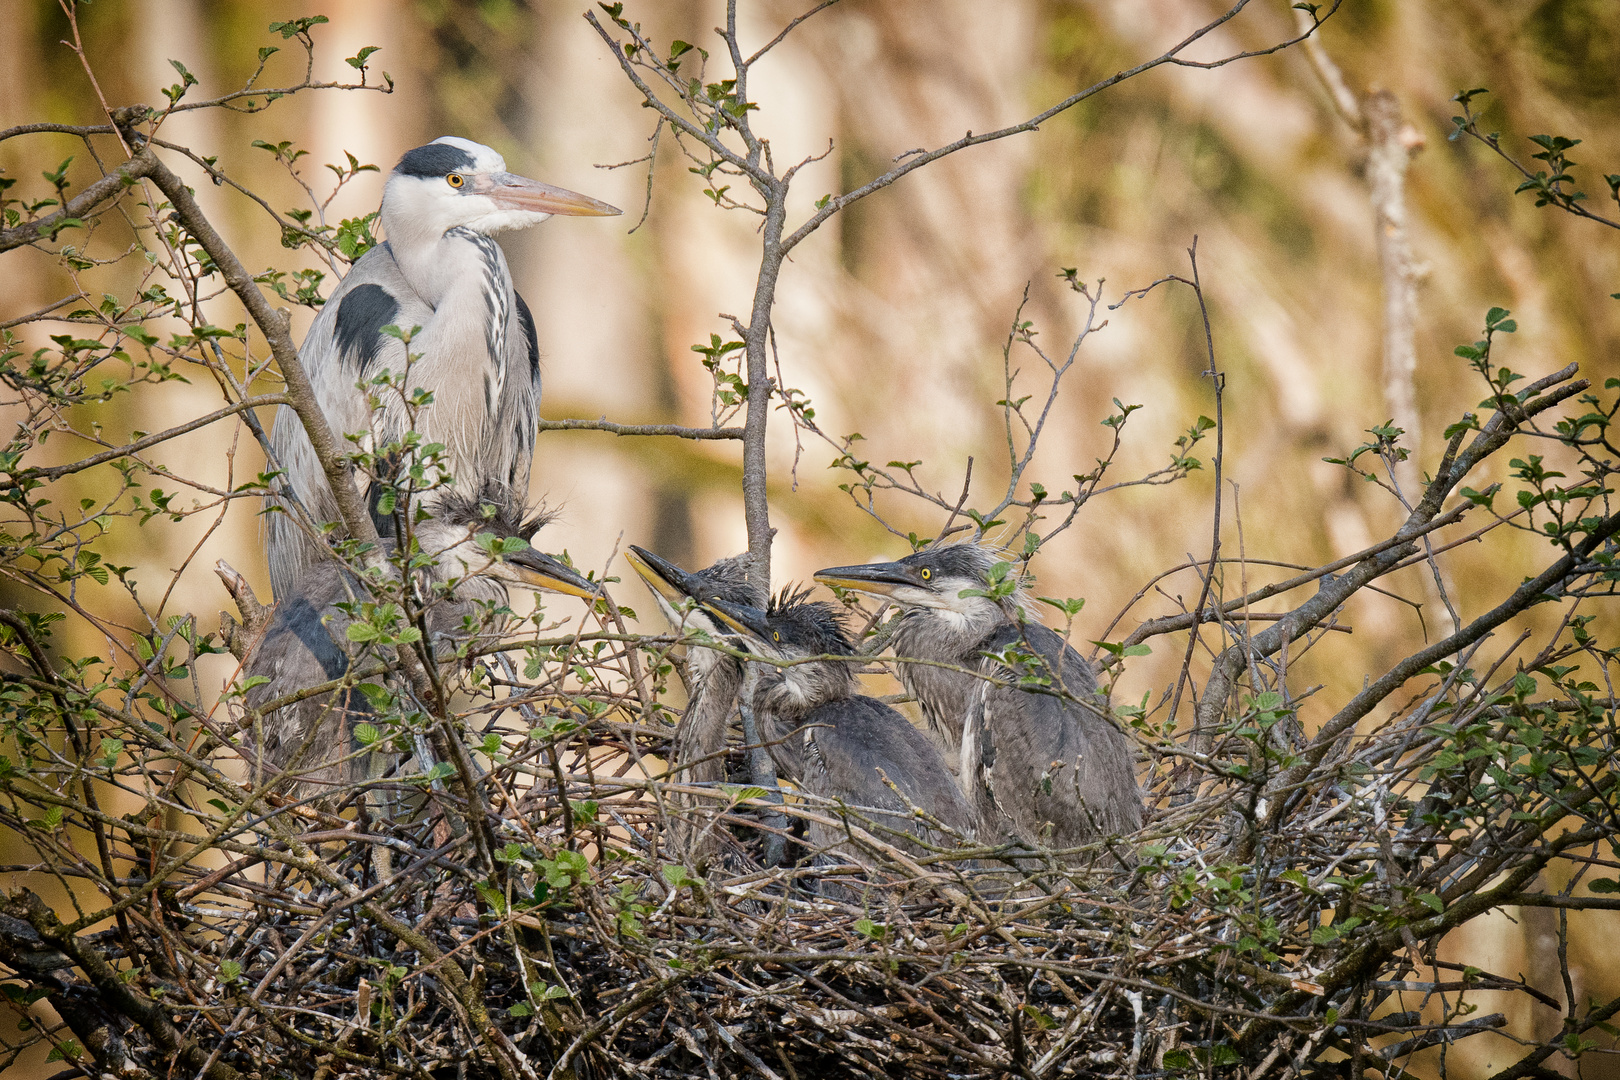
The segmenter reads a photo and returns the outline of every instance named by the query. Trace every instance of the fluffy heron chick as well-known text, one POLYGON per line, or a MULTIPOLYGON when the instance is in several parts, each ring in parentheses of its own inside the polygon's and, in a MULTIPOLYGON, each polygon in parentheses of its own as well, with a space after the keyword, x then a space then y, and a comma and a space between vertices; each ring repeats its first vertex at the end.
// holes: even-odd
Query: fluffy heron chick
MULTIPOLYGON (((433 513, 414 527, 419 555, 411 572, 437 656, 444 657, 454 653, 454 640, 479 616, 479 605, 505 605, 510 587, 517 586, 595 600, 597 587, 557 559, 526 546, 545 519, 523 517, 521 508, 500 485, 489 485, 482 499, 450 490, 433 496, 433 513), (494 557, 478 539, 486 534, 497 539, 494 557), (515 537, 526 545, 516 551, 503 551, 515 537)), ((349 629, 356 619, 340 606, 379 600, 365 578, 330 558, 308 567, 278 600, 273 616, 242 672, 247 680, 266 679, 246 692, 245 703, 251 711, 296 692, 343 679, 368 651, 381 660, 374 647, 350 640, 349 629)), ((365 696, 352 684, 289 703, 262 717, 256 759, 266 779, 286 771, 299 778, 291 788, 297 799, 337 791, 366 777, 366 767, 353 736, 354 727, 374 717, 365 696)))
POLYGON ((814 574, 818 582, 887 599, 904 608, 891 643, 904 685, 919 701, 930 724, 951 745, 960 747, 959 781, 986 821, 1009 835, 1058 847, 1082 846, 1103 837, 1134 832, 1142 825, 1142 805, 1129 738, 1107 718, 1092 667, 1056 632, 1032 619, 1020 593, 1000 601, 984 596, 1001 553, 983 545, 961 544, 924 550, 895 562, 828 568, 814 574), (991 678, 1015 684, 1029 674, 1046 679, 1055 694, 992 684, 991 678), (1010 650, 1027 658, 1014 669, 1000 658, 1010 650))
MULTIPOLYGON (((743 674, 741 662, 726 654, 694 644, 686 649, 687 708, 677 729, 674 745, 677 779, 685 783, 716 783, 726 778, 723 757, 728 727, 743 674)), ((740 555, 722 559, 702 571, 689 572, 634 544, 627 549, 627 561, 648 586, 662 614, 676 633, 700 631, 717 640, 728 636, 728 631, 703 604, 715 600, 746 604, 751 598, 747 574, 748 556, 740 555)))
MULTIPOLYGON (((434 395, 413 421, 424 442, 444 444, 449 471, 458 487, 475 492, 490 480, 527 492, 535 443, 541 386, 537 329, 529 308, 515 289, 503 252, 491 236, 500 231, 532 227, 552 216, 616 216, 620 210, 595 199, 507 172, 503 157, 489 147, 456 137, 446 137, 404 153, 385 186, 379 217, 387 239, 361 256, 329 296, 299 350, 321 410, 340 441, 345 434, 368 433, 378 448, 394 442, 413 424, 405 403, 415 390, 434 395), (381 412, 374 417, 367 384, 385 370, 406 381, 403 394, 380 390, 381 412), (414 332, 408 346, 384 327, 414 332)), ((287 486, 317 522, 337 522, 337 505, 307 436, 289 405, 279 407, 271 441, 287 486)), ((289 594, 307 567, 331 557, 326 541, 301 527, 288 513, 272 513, 267 522, 272 587, 277 600, 289 594)))
MULTIPOLYGON (((767 610, 719 600, 706 604, 754 653, 786 665, 762 664, 753 705, 761 734, 779 771, 808 793, 845 803, 877 824, 949 845, 913 815, 914 806, 967 839, 977 835, 978 815, 958 787, 936 746, 896 710, 862 693, 851 664, 858 663, 837 606, 809 601, 806 592, 780 595, 767 610)), ((843 830, 811 822, 807 836, 818 851, 841 846, 843 830)))

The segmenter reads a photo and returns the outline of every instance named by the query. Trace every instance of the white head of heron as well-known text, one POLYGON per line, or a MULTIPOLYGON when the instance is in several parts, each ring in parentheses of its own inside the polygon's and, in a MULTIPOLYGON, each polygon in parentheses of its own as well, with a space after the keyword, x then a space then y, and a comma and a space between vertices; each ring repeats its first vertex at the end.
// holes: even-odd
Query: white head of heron
POLYGON ((579 216, 614 216, 622 211, 600 200, 507 172, 504 158, 492 148, 460 137, 446 136, 404 154, 385 186, 381 213, 383 226, 393 236, 404 230, 439 235, 458 227, 485 235, 504 230, 530 227, 554 215, 579 216))

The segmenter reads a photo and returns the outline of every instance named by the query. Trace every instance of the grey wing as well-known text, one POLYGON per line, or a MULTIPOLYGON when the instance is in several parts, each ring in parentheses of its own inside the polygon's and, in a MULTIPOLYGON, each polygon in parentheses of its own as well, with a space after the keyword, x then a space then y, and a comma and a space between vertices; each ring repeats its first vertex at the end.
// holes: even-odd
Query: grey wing
MULTIPOLYGON (((245 678, 261 677, 269 681, 251 687, 243 698, 248 708, 255 710, 276 699, 340 678, 349 670, 350 658, 345 645, 347 618, 331 604, 349 595, 348 586, 335 563, 314 566, 278 604, 275 615, 244 669, 245 678)), ((348 690, 314 696, 279 708, 261 718, 261 737, 255 747, 255 783, 290 768, 306 780, 297 787, 315 794, 352 778, 354 767, 335 764, 352 750, 352 732, 360 717, 370 715, 370 708, 358 691, 348 690)))
MULTIPOLYGON (((971 718, 977 738, 973 773, 983 793, 1027 835, 1036 835, 1050 822, 1054 844, 1083 843, 1099 835, 1133 832, 1141 826, 1142 809, 1130 739, 1110 721, 1089 706, 1056 696, 985 684, 979 708, 971 718)), ((1035 622, 1000 628, 986 644, 985 652, 997 652, 1013 644, 1036 655, 1036 670, 1074 698, 1094 700, 1096 708, 1106 712, 1091 665, 1051 629, 1035 622)), ((969 763, 964 759, 963 776, 969 776, 969 763)))
MULTIPOLYGON (((407 353, 401 340, 381 333, 384 326, 396 325, 405 330, 429 325, 433 312, 404 280, 387 244, 380 244, 361 257, 326 302, 300 348, 300 357, 317 399, 342 452, 352 447, 344 434, 369 432, 373 422, 366 395, 355 384, 384 370, 404 371, 407 353)), ((270 441, 285 484, 313 522, 304 523, 274 495, 267 499, 267 545, 273 591, 278 598, 288 594, 305 569, 329 556, 327 542, 315 534, 311 525, 338 521, 337 506, 307 434, 290 405, 278 407, 270 441)), ((386 441, 389 433, 376 433, 386 441)))
MULTIPOLYGON (((1052 842, 1064 847, 1103 835, 1132 832, 1141 826, 1141 802, 1129 739, 1111 723, 1081 706, 1057 697, 1001 687, 987 687, 979 714, 974 717, 980 744, 976 749, 973 774, 996 805, 1028 836, 1037 836, 1051 823, 1052 842)), ((964 775, 968 775, 969 763, 964 761, 964 775)))
POLYGON ((913 827, 908 802, 966 836, 976 835, 978 816, 958 787, 937 747, 898 712, 877 700, 863 696, 843 700, 811 713, 809 723, 828 725, 815 728, 813 737, 825 776, 826 794, 862 806, 893 811, 904 816, 888 823, 898 827, 913 827), (835 709, 836 715, 823 715, 835 709))
POLYGON ((1097 692, 1098 684, 1093 668, 1062 636, 1041 623, 1027 622, 1023 624, 1007 623, 997 627, 980 646, 980 652, 997 653, 1014 646, 1035 656, 1034 671, 1050 679, 1077 698, 1097 692))
POLYGON ((755 714, 759 736, 765 747, 779 776, 816 794, 827 795, 824 782, 825 770, 819 751, 815 746, 813 729, 785 721, 774 714, 756 709, 755 714))

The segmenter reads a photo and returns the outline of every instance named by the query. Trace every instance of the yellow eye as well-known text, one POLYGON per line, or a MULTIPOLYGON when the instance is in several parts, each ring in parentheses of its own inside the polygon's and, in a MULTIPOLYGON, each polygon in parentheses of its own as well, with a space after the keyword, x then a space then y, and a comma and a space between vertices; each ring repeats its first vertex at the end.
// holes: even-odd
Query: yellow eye
POLYGON ((780 633, 776 631, 772 631, 772 637, 773 641, 779 643, 781 639, 780 637, 780 633))
POLYGON ((931 580, 932 572, 928 567, 921 570, 920 575, 923 580, 931 580))
POLYGON ((464 179, 460 174, 452 173, 447 175, 446 179, 448 184, 454 188, 461 188, 464 184, 464 179))

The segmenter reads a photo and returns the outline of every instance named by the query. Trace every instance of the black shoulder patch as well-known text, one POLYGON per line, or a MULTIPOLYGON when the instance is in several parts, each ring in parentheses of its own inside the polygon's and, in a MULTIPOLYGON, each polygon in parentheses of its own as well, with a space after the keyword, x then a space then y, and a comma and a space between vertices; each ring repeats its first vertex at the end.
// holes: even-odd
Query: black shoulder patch
POLYGON ((517 311, 526 342, 530 377, 535 378, 539 369, 539 351, 536 325, 531 311, 523 297, 514 290, 517 303, 517 311))
POLYGON ((441 177, 451 172, 472 169, 475 164, 474 160, 466 151, 449 144, 434 143, 416 148, 404 154, 395 168, 394 172, 409 176, 426 177, 441 177))
POLYGON ((381 345, 381 327, 393 324, 399 311, 399 304, 393 296, 380 286, 373 284, 363 284, 349 291, 340 302, 336 318, 334 337, 341 357, 353 354, 362 373, 377 356, 381 345))
POLYGON ((380 538, 387 540, 395 539, 397 535, 395 517, 393 513, 384 513, 381 508, 382 498, 389 487, 381 482, 374 482, 371 486, 368 498, 368 513, 371 518, 380 538))
POLYGON ((295 636, 321 666, 328 680, 340 679, 348 672, 349 657, 332 639, 331 633, 321 620, 323 612, 315 607, 305 595, 294 593, 278 609, 272 629, 295 636))

